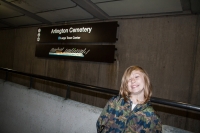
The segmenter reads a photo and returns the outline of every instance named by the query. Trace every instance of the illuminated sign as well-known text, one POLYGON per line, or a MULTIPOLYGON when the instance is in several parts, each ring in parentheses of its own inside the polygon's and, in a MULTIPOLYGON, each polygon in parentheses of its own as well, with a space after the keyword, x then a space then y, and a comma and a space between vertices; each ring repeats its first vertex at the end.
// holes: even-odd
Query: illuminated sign
POLYGON ((68 25, 58 26, 48 27, 44 27, 38 28, 37 37, 37 42, 40 43, 74 43, 85 42, 90 43, 103 42, 107 42, 112 43, 117 41, 116 34, 118 25, 117 22, 102 22, 100 23, 90 23, 84 24, 68 25))
POLYGON ((99 62, 103 62, 112 63, 115 61, 114 56, 115 50, 116 50, 114 45, 42 45, 38 44, 36 47, 35 57, 36 56, 38 57, 51 58, 70 59, 75 60, 92 61, 99 62))

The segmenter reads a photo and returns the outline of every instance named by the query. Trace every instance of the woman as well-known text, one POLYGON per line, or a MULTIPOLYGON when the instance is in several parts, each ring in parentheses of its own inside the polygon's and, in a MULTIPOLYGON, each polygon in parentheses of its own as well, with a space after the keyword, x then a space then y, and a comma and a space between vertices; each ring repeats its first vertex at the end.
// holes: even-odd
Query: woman
POLYGON ((162 127, 161 122, 159 118, 156 114, 152 106, 150 106, 149 99, 150 101, 150 97, 152 94, 152 89, 150 81, 148 75, 145 70, 138 66, 130 66, 130 67, 126 69, 122 78, 120 90, 120 95, 111 98, 106 105, 97 121, 97 125, 96 123, 98 133, 136 133, 134 132, 141 133, 161 133, 162 131, 162 127))

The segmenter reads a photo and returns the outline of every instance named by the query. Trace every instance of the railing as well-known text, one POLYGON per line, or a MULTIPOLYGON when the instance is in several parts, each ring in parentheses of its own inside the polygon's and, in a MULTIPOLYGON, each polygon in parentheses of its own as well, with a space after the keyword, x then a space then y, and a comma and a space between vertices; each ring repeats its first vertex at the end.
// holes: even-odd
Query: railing
MULTIPOLYGON (((9 79, 8 78, 8 73, 14 73, 30 77, 30 89, 32 86, 32 78, 36 78, 50 81, 67 85, 69 86, 80 87, 80 88, 92 91, 102 92, 104 93, 118 95, 120 91, 116 90, 94 86, 89 85, 80 83, 68 81, 55 78, 48 77, 39 75, 32 74, 21 72, 14 70, 6 68, 4 68, 0 67, 0 70, 6 71, 6 75, 5 80, 9 79)), ((163 104, 161 105, 166 105, 178 108, 186 109, 188 110, 200 112, 200 107, 198 106, 192 105, 187 103, 172 101, 173 100, 169 100, 153 97, 152 96, 150 100, 152 103, 163 104)), ((66 98, 69 98, 70 94, 70 90, 68 87, 67 90, 66 98)))

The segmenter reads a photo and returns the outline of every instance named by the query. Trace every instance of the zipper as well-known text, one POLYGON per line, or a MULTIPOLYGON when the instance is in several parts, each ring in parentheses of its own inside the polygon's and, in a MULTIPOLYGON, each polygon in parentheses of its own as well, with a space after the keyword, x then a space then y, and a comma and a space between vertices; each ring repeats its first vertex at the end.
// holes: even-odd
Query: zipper
POLYGON ((124 128, 122 133, 125 133, 125 129, 127 129, 127 123, 131 120, 129 120, 132 115, 132 112, 133 114, 134 110, 132 110, 132 102, 130 102, 129 109, 128 108, 129 113, 127 119, 125 123, 125 128, 124 128))

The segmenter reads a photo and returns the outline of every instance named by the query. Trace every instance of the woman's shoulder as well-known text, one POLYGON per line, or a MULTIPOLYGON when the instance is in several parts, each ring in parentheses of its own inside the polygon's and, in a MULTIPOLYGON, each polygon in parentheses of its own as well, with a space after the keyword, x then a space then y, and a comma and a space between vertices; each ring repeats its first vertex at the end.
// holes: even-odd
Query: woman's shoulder
POLYGON ((152 105, 148 102, 149 103, 144 104, 143 107, 144 105, 143 111, 145 114, 150 115, 156 115, 156 113, 152 105))
POLYGON ((154 117, 158 119, 159 119, 159 115, 157 113, 154 109, 153 106, 152 107, 150 103, 143 111, 144 114, 146 114, 146 116, 150 117, 154 117))
POLYGON ((123 100, 123 98, 118 95, 111 97, 108 102, 108 103, 112 103, 116 104, 117 103, 121 103, 123 100))
POLYGON ((146 102, 146 106, 145 111, 150 112, 155 112, 154 108, 153 107, 150 103, 149 101, 147 104, 146 102))
POLYGON ((121 96, 117 95, 110 98, 111 101, 115 101, 120 99, 120 97, 121 96))

